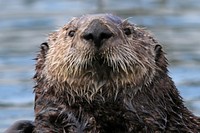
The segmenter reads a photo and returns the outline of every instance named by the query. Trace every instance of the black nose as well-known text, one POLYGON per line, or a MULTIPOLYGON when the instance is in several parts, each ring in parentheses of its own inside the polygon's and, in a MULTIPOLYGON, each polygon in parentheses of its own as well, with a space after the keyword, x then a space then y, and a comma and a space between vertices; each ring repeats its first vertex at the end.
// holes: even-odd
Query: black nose
POLYGON ((107 40, 112 36, 113 36, 113 34, 109 29, 108 27, 103 24, 100 20, 96 19, 97 20, 94 20, 90 23, 88 28, 83 32, 83 38, 88 41, 92 41, 97 48, 100 48, 102 46, 103 42, 107 40))

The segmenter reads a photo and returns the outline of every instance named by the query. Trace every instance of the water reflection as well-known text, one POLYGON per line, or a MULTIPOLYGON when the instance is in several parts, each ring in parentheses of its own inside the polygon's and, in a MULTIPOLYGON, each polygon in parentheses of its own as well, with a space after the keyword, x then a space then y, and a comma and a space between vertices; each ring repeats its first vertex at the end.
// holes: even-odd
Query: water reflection
POLYGON ((200 43, 200 16, 200 1, 198 0, 183 1, 165 0, 123 0, 78 0, 74 1, 70 0, 65 0, 55 1, 51 0, 47 1, 43 0, 20 0, 16 1, 10 0, 0 0, 0 73, 0 120, 5 120, 0 122, 0 131, 1 131, 17 119, 33 119, 33 102, 34 96, 32 92, 33 81, 31 79, 34 74, 34 61, 32 60, 35 56, 39 46, 46 38, 48 33, 58 28, 63 25, 73 16, 78 16, 82 14, 92 13, 107 12, 116 14, 124 18, 130 17, 129 21, 145 27, 153 32, 158 39, 164 46, 168 58, 170 63, 170 74, 178 87, 187 105, 195 114, 200 115, 200 43))

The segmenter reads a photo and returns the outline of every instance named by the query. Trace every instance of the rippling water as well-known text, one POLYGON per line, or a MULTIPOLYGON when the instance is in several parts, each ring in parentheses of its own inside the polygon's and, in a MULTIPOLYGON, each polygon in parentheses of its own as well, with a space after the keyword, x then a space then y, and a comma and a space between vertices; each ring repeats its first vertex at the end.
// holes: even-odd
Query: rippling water
POLYGON ((144 0, 140 1, 134 0, 80 0, 73 0, 75 1, 65 0, 56 1, 50 0, 49 1, 43 0, 0 0, 0 73, 0 132, 9 126, 13 122, 20 119, 34 119, 33 106, 34 94, 32 93, 34 84, 31 78, 34 74, 34 60, 32 60, 35 56, 39 46, 46 38, 48 33, 63 25, 73 16, 80 16, 81 14, 94 13, 100 13, 107 12, 116 14, 124 18, 130 17, 129 21, 145 27, 153 32, 160 42, 163 45, 170 63, 170 75, 175 82, 188 107, 197 115, 200 115, 200 16, 200 0, 187 0, 183 1, 169 0, 144 0))

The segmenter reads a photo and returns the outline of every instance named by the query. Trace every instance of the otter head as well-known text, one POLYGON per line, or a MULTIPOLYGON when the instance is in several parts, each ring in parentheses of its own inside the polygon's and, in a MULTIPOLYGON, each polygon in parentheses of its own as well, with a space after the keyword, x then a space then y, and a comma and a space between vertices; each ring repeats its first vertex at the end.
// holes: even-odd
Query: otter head
POLYGON ((142 86, 149 84, 152 80, 157 70, 164 69, 161 67, 166 67, 166 62, 160 62, 165 65, 159 65, 159 60, 163 54, 160 46, 147 31, 119 18, 119 17, 109 14, 101 14, 99 15, 86 15, 81 17, 75 18, 63 27, 50 35, 48 42, 48 49, 45 56, 44 67, 41 75, 48 83, 55 84, 60 84, 62 89, 71 88, 72 91, 79 92, 83 95, 90 89, 91 94, 90 96, 103 91, 105 88, 110 89, 114 88, 113 91, 118 90, 115 88, 121 88, 125 86, 130 86, 136 90, 142 86), (66 85, 64 88, 62 84, 66 85))

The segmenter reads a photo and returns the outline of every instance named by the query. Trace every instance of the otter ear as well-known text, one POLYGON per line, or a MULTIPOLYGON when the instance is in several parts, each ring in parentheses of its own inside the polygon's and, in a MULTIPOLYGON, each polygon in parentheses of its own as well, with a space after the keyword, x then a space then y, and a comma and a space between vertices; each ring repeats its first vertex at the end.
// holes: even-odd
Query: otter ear
POLYGON ((156 45, 154 50, 155 52, 155 60, 156 62, 160 59, 162 52, 163 54, 162 50, 162 46, 158 44, 159 45, 156 45))
POLYGON ((166 58, 164 54, 165 54, 162 49, 162 46, 158 44, 159 45, 156 45, 154 50, 155 52, 155 59, 156 65, 160 68, 162 68, 159 70, 162 70, 166 72, 168 71, 167 68, 168 63, 166 58))
POLYGON ((32 59, 34 60, 38 60, 38 58, 44 58, 44 55, 46 55, 49 48, 49 46, 47 42, 45 42, 40 45, 40 49, 39 53, 36 58, 32 59))
POLYGON ((49 46, 47 42, 45 42, 40 45, 40 50, 37 56, 34 60, 36 60, 36 69, 37 71, 33 78, 34 79, 36 79, 38 77, 38 73, 41 73, 38 71, 42 71, 41 68, 42 64, 44 64, 47 52, 49 48, 49 46))
POLYGON ((45 42, 40 45, 41 51, 42 53, 46 54, 49 48, 49 46, 47 42, 45 42))

